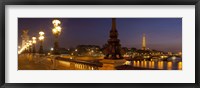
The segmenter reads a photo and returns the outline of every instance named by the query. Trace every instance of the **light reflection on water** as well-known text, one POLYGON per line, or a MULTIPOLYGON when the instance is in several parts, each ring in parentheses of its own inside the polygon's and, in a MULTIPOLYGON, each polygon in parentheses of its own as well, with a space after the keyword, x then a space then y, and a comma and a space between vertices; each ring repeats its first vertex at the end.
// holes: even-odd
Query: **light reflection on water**
POLYGON ((181 61, 177 62, 172 61, 128 61, 124 64, 128 65, 132 65, 134 67, 148 68, 155 69, 170 70, 182 70, 182 62, 181 61), (129 62, 130 64, 127 63, 129 62))
POLYGON ((182 70, 182 62, 178 62, 178 70, 182 70))
MULTIPOLYGON (((134 66, 132 67, 148 68, 153 69, 168 70, 182 70, 182 61, 178 61, 174 60, 173 62, 173 60, 167 61, 148 61, 142 60, 144 61, 127 61, 123 64, 134 66)), ((98 70, 102 67, 93 66, 85 64, 77 63, 73 62, 59 61, 59 63, 64 65, 67 69, 74 70, 98 70)))

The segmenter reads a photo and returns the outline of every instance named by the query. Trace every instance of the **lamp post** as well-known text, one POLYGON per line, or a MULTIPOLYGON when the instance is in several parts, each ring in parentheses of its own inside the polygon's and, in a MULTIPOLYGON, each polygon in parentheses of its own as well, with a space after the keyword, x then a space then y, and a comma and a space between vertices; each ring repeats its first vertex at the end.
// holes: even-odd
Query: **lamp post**
POLYGON ((55 37, 54 47, 53 54, 55 55, 59 55, 60 53, 59 54, 59 49, 58 38, 61 32, 62 27, 61 29, 60 24, 62 23, 58 20, 56 19, 52 21, 52 23, 54 26, 54 28, 52 30, 53 34, 55 37))
POLYGON ((26 43, 26 51, 25 49, 26 53, 29 53, 29 43, 26 43))
POLYGON ((32 41, 30 39, 29 44, 29 53, 32 53, 32 41))
POLYGON ((36 53, 35 45, 36 43, 36 37, 32 37, 33 49, 33 53, 36 53))
POLYGON ((44 53, 43 50, 43 44, 44 36, 44 32, 42 31, 40 31, 39 34, 40 35, 39 38, 40 43, 39 54, 43 54, 44 53))

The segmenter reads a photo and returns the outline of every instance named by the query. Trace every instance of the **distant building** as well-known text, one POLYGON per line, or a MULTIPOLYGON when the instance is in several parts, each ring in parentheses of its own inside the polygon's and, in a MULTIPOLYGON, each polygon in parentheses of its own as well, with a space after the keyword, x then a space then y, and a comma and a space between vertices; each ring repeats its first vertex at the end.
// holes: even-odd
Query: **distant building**
POLYGON ((64 48, 59 48, 59 53, 62 54, 68 54, 69 50, 68 50, 64 48))
POLYGON ((168 55, 172 55, 172 52, 168 52, 167 51, 168 55))
POLYGON ((100 48, 100 46, 96 45, 78 45, 74 51, 73 53, 76 55, 83 56, 98 56, 102 54, 102 52, 100 48))

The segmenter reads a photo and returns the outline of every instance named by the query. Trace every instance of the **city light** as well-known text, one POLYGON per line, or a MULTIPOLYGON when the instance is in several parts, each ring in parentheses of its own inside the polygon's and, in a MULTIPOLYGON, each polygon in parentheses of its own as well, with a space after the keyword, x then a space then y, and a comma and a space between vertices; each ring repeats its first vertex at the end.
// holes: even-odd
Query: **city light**
POLYGON ((26 46, 29 47, 29 43, 26 43, 26 46))
POLYGON ((54 27, 56 28, 58 32, 62 32, 61 31, 62 28, 60 26, 56 26, 58 27, 54 27))
POLYGON ((59 25, 60 24, 62 23, 60 21, 56 19, 57 20, 53 20, 52 23, 53 25, 54 23, 54 27, 59 25))
POLYGON ((32 40, 33 44, 36 44, 36 37, 32 37, 32 40))
POLYGON ((40 35, 39 38, 40 42, 42 40, 44 40, 44 32, 42 31, 40 31, 39 34, 40 35))
POLYGON ((21 48, 18 52, 18 54, 20 54, 28 47, 25 46, 21 48))
POLYGON ((58 20, 53 20, 52 22, 54 26, 54 28, 52 30, 53 34, 58 36, 59 35, 60 35, 62 27, 61 29, 60 24, 62 23, 58 20))
POLYGON ((53 28, 52 30, 53 34, 56 34, 58 32, 56 28, 53 28))
POLYGON ((29 46, 33 45, 32 44, 32 41, 29 41, 29 46))
POLYGON ((39 38, 40 42, 39 53, 41 54, 45 53, 43 51, 43 46, 44 34, 46 34, 42 31, 40 31, 39 34, 40 35, 39 38))
POLYGON ((33 40, 36 40, 36 37, 32 37, 33 40))
POLYGON ((36 37, 32 37, 33 49, 32 53, 36 53, 35 45, 36 43, 36 37))
MULTIPOLYGON (((52 20, 52 18, 47 21, 51 22, 36 22, 39 23, 45 23, 37 26, 39 28, 29 28, 32 29, 39 29, 44 26, 47 30, 40 31, 36 30, 30 30, 30 34, 29 36, 28 31, 24 31, 20 40, 22 40, 16 48, 18 48, 18 54, 19 61, 30 61, 27 63, 24 62, 19 64, 25 63, 23 68, 30 67, 34 69, 49 69, 58 70, 62 69, 75 70, 120 70, 116 67, 122 66, 122 70, 144 70, 142 69, 149 70, 168 70, 166 69, 181 70, 182 68, 182 54, 181 50, 172 51, 174 49, 164 50, 159 48, 160 46, 157 48, 152 47, 148 41, 153 40, 152 36, 147 30, 145 35, 145 33, 138 32, 137 36, 127 37, 130 38, 136 38, 138 42, 134 42, 129 40, 122 40, 123 39, 128 39, 126 38, 119 39, 119 33, 121 38, 121 28, 118 32, 118 27, 123 25, 118 25, 118 21, 114 18, 109 22, 112 22, 110 26, 107 30, 107 41, 103 38, 95 39, 91 38, 97 33, 96 31, 94 35, 88 31, 84 31, 87 29, 96 29, 91 27, 91 25, 84 25, 84 21, 82 21, 82 24, 77 24, 78 22, 71 23, 65 22, 61 27, 61 21, 65 20, 61 18, 52 20), (61 32, 66 32, 61 36, 60 37, 61 32), (65 27, 71 29, 69 30, 65 30, 65 27), (77 31, 73 33, 71 30, 77 31), (75 30, 75 28, 82 30, 75 30), (93 36, 87 36, 91 34, 93 36), (59 45, 61 41, 61 47, 59 45), (68 63, 69 67, 66 66, 68 63), (129 41, 125 43, 124 41, 129 41), (25 66, 28 64, 29 66, 25 66), (31 36, 34 35, 35 37, 31 36)), ((99 30, 103 29, 98 26, 99 30)), ((27 28, 25 27, 19 27, 22 28, 27 28)), ((104 36, 103 34, 100 35, 104 36)))
POLYGON ((44 36, 39 36, 39 40, 44 40, 44 36))
POLYGON ((43 30, 42 32, 41 30, 39 33, 40 36, 43 36, 44 34, 43 30))
POLYGON ((51 51, 55 50, 53 49, 55 48, 50 48, 51 51))

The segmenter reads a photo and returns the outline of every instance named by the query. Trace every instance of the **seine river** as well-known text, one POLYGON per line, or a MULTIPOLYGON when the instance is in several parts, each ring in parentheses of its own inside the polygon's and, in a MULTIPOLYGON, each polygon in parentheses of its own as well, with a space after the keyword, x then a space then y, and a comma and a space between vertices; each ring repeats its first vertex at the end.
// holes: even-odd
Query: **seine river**
POLYGON ((148 68, 153 69, 168 70, 182 70, 182 61, 178 62, 170 61, 128 61, 124 64, 131 65, 134 67, 148 68))
MULTIPOLYGON (((151 69, 164 70, 182 70, 182 59, 180 58, 175 57, 172 59, 173 58, 168 58, 168 61, 153 61, 155 60, 149 61, 127 61, 123 64, 126 65, 130 65, 134 67, 147 68, 151 69)), ((61 65, 62 64, 66 64, 64 65, 67 66, 67 69, 74 70, 98 70, 102 67, 93 66, 85 64, 78 63, 72 62, 63 61, 59 61, 61 65)))

